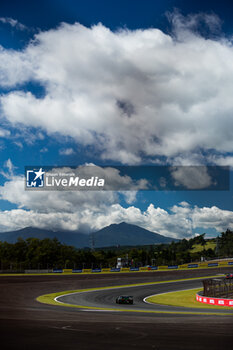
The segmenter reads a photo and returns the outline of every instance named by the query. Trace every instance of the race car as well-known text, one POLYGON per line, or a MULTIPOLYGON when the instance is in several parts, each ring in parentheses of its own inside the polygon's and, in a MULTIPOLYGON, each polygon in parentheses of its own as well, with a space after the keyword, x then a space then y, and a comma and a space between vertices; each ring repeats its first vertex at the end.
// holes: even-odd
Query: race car
POLYGON ((133 296, 118 296, 116 299, 116 303, 121 304, 133 304, 133 296))
POLYGON ((233 273, 230 273, 226 274, 225 278, 228 279, 233 279, 233 273))

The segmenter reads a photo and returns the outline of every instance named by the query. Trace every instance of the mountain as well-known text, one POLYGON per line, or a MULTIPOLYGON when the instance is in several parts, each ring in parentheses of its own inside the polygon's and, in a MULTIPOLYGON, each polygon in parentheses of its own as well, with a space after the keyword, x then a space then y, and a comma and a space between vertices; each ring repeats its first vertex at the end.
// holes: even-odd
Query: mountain
POLYGON ((157 233, 152 232, 141 227, 123 222, 119 224, 112 224, 98 231, 93 234, 94 238, 95 247, 104 247, 120 245, 121 246, 127 246, 146 245, 164 243, 169 243, 176 240, 170 237, 166 237, 161 235, 157 233))
POLYGON ((99 247, 120 246, 128 246, 145 245, 165 243, 169 243, 176 240, 172 238, 163 236, 157 233, 152 232, 135 225, 129 224, 123 222, 119 224, 112 224, 104 228, 89 235, 88 234, 84 234, 78 231, 53 231, 31 227, 27 227, 16 231, 6 232, 0 233, 0 241, 6 241, 10 243, 15 243, 19 237, 26 239, 32 237, 40 239, 48 238, 52 239, 56 237, 60 242, 80 248, 89 247, 93 239, 95 248, 99 247))
POLYGON ((41 229, 33 227, 27 227, 16 231, 6 232, 0 233, 0 241, 6 241, 10 243, 15 243, 20 236, 24 240, 31 237, 41 239, 49 238, 52 239, 56 237, 60 242, 68 245, 72 245, 78 248, 89 247, 89 235, 81 233, 77 231, 56 231, 41 229))

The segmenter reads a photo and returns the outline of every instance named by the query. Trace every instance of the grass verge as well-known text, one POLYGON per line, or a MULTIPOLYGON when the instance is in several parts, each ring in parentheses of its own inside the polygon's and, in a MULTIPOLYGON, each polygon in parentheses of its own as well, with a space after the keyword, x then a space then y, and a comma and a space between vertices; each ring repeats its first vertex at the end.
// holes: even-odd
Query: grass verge
POLYGON ((212 305, 203 304, 197 301, 196 300, 196 293, 200 291, 200 288, 196 289, 186 290, 181 291, 165 293, 163 294, 159 294, 146 298, 146 301, 150 303, 163 305, 176 306, 183 307, 208 309, 229 310, 233 309, 232 307, 227 307, 212 305))

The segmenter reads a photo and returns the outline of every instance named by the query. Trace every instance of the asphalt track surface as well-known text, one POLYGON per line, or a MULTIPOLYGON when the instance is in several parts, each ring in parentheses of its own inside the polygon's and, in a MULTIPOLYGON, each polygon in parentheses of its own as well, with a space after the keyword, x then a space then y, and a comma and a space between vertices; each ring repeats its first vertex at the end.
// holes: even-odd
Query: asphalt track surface
MULTIPOLYGON (((113 289, 106 289, 94 291, 80 292, 58 297, 56 301, 70 304, 82 306, 85 311, 85 307, 103 308, 110 309, 114 308, 117 310, 121 310, 125 312, 130 311, 142 312, 146 311, 147 313, 151 311, 152 313, 156 311, 160 312, 173 313, 173 317, 178 317, 182 312, 205 313, 225 313, 233 316, 233 307, 229 310, 210 309, 175 307, 171 306, 151 304, 144 302, 145 298, 152 295, 183 290, 198 288, 202 289, 202 280, 194 280, 180 281, 157 284, 146 285, 113 289), (134 299, 134 305, 122 305, 116 304, 116 298, 120 295, 132 295, 134 299)), ((90 309, 86 310, 90 312, 90 309)))
MULTIPOLYGON (((199 315, 191 315, 157 314, 149 313, 84 311, 76 308, 48 305, 39 303, 35 300, 39 295, 72 290, 110 286, 114 286, 162 281, 211 275, 221 272, 230 272, 233 268, 219 269, 210 269, 204 270, 175 271, 161 272, 90 275, 22 276, 0 276, 0 349, 28 349, 32 350, 43 349, 92 349, 159 349, 163 350, 188 349, 198 349, 227 350, 233 348, 233 316, 199 315)), ((96 294, 94 299, 101 304, 110 298, 107 302, 111 304, 113 295, 108 297, 108 291, 102 302, 96 294)), ((140 290, 138 297, 136 290, 132 293, 136 297, 135 302, 144 296, 140 290)), ((169 292, 170 285, 159 285, 160 293, 163 287, 169 292)), ((118 294, 119 290, 115 290, 114 294, 118 294)), ((93 302, 93 294, 90 301, 93 302)), ((172 290, 175 284, 171 286, 172 290)))

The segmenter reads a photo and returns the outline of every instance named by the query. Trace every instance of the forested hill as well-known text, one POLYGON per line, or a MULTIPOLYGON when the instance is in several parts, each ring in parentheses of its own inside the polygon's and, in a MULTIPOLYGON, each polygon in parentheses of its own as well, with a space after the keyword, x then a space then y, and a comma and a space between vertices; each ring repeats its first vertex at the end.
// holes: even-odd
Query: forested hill
POLYGON ((138 226, 123 222, 119 224, 113 224, 93 233, 88 235, 78 231, 54 231, 30 227, 25 228, 17 231, 5 232, 0 233, 0 241, 5 241, 11 243, 15 243, 19 237, 26 239, 31 237, 40 239, 49 238, 51 239, 56 238, 61 242, 68 245, 71 245, 77 248, 89 247, 93 245, 96 247, 119 246, 133 246, 154 244, 167 243, 177 240, 170 237, 166 237, 150 231, 138 226))

